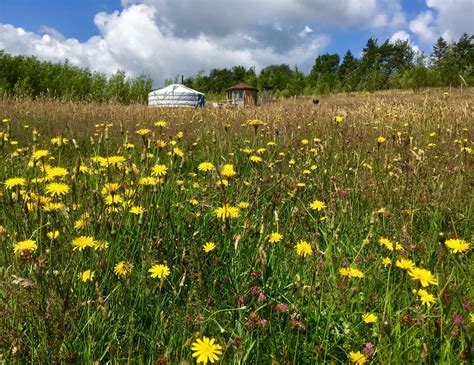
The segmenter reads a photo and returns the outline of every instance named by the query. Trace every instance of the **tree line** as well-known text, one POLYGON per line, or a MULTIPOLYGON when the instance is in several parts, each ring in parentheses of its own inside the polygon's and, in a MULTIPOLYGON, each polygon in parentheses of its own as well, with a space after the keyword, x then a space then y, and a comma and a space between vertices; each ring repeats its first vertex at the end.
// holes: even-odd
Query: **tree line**
POLYGON ((42 62, 32 56, 12 56, 0 50, 0 96, 4 95, 24 97, 49 97, 63 99, 70 99, 99 102, 110 101, 124 103, 147 102, 147 95, 152 89, 152 79, 144 75, 134 78, 127 77, 126 72, 119 70, 109 77, 99 72, 93 72, 86 68, 81 68, 73 65, 67 60, 62 63, 42 62))
MULTIPOLYGON (((471 87, 474 83, 474 36, 464 33, 458 41, 448 42, 441 37, 436 41, 430 55, 415 53, 409 42, 400 40, 393 42, 387 40, 381 44, 374 37, 368 40, 358 59, 349 49, 342 58, 336 53, 325 53, 317 57, 310 72, 306 75, 296 67, 292 68, 288 64, 271 65, 262 69, 258 75, 254 67, 235 66, 231 68, 212 69, 207 76, 204 70, 194 76, 184 79, 184 84, 207 94, 222 95, 228 87, 240 82, 244 82, 260 90, 273 87, 275 96, 315 95, 336 92, 363 91, 372 91, 393 88, 400 89, 467 85, 471 87)), ((74 66, 68 60, 62 63, 42 62, 31 56, 12 56, 0 50, 0 95, 36 97, 71 98, 89 101, 102 102, 111 101, 125 103, 146 102, 148 93, 152 90, 153 82, 149 76, 144 75, 134 78, 127 77, 126 73, 120 70, 108 78, 105 74, 74 66)), ((173 82, 180 82, 178 75, 173 82)), ((165 83, 173 83, 169 78, 165 83)))
POLYGON ((474 36, 464 33, 458 41, 449 43, 441 37, 436 42, 430 55, 419 54, 414 51, 408 41, 399 40, 394 42, 387 40, 381 44, 375 38, 370 38, 362 51, 362 55, 358 59, 349 49, 342 58, 336 53, 332 54, 326 53, 317 57, 309 74, 305 75, 295 66, 293 70, 288 64, 271 65, 262 69, 258 77, 254 68, 246 68, 242 66, 235 66, 230 69, 212 69, 208 76, 202 71, 195 76, 185 79, 186 85, 206 93, 221 94, 230 86, 242 81, 261 90, 267 87, 273 88, 276 96, 310 95, 354 91, 373 91, 393 88, 400 89, 418 89, 428 87, 437 87, 467 85, 472 86, 474 82, 474 36))

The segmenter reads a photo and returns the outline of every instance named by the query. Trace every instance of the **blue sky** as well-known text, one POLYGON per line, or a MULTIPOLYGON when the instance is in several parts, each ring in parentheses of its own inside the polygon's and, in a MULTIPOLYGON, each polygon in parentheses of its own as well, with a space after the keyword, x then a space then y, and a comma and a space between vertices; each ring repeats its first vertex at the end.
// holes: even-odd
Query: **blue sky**
POLYGON ((133 76, 145 72, 153 77, 157 86, 165 80, 178 74, 193 75, 202 70, 207 72, 214 67, 230 67, 234 65, 255 66, 258 70, 273 63, 288 63, 308 72, 318 55, 326 52, 343 54, 349 48, 358 56, 368 38, 408 40, 415 50, 430 54, 434 40, 441 35, 449 39, 458 39, 463 32, 474 33, 474 0, 240 0, 106 0, 62 0, 0 0, 0 48, 9 53, 34 55, 43 60, 61 61, 67 58, 74 64, 110 74, 121 68, 133 76))
POLYGON ((7 24, 11 24, 35 32, 41 33, 42 27, 50 27, 55 29, 68 38, 76 38, 81 41, 85 41, 99 32, 93 21, 95 14, 101 12, 111 12, 121 9, 121 4, 119 0, 98 1, 96 0, 73 0, 67 1, 51 0, 47 1, 43 0, 0 0, 0 23, 7 24))

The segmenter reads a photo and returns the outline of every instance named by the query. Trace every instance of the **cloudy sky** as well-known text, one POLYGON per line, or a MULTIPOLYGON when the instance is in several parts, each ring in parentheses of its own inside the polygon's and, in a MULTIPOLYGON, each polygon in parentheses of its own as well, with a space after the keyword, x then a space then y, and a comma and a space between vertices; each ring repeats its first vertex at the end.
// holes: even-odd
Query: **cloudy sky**
POLYGON ((150 75, 155 80, 155 86, 161 86, 164 79, 183 74, 189 76, 203 70, 241 65, 248 67, 255 66, 257 71, 270 64, 286 63, 308 72, 319 54, 327 52, 343 53, 350 48, 358 56, 369 37, 376 37, 382 42, 386 39, 407 39, 414 48, 430 54, 434 41, 441 35, 449 40, 458 39, 463 32, 474 33, 474 0, 213 0, 0 0, 0 48, 11 54, 34 55, 43 60, 60 61, 67 59, 74 64, 110 74, 121 68, 134 76, 143 73, 150 75))

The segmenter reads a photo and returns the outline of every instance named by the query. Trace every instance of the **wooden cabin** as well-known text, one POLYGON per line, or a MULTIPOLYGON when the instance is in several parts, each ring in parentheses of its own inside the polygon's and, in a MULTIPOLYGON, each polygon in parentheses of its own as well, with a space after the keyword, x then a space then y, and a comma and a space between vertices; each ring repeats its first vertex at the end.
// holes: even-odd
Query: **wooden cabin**
POLYGON ((257 96, 258 90, 242 82, 235 85, 227 89, 227 99, 228 103, 233 105, 240 106, 257 106, 257 96))

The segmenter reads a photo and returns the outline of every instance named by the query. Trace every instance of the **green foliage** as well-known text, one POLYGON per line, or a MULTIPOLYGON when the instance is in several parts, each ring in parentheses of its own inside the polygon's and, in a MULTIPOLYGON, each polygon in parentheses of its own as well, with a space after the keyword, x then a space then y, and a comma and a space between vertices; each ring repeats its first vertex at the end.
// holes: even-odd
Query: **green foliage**
POLYGON ((203 69, 198 75, 187 79, 185 83, 196 89, 207 93, 222 94, 229 86, 242 81, 261 90, 265 87, 273 87, 275 97, 288 97, 296 95, 324 94, 343 91, 373 91, 394 88, 405 88, 418 89, 431 86, 447 86, 461 85, 461 75, 469 87, 474 81, 474 54, 473 37, 465 33, 458 41, 449 44, 442 38, 438 39, 428 63, 424 54, 416 54, 408 41, 399 40, 394 42, 387 40, 380 46, 377 39, 370 38, 363 50, 361 58, 357 59, 349 49, 340 63, 340 55, 326 53, 318 56, 309 74, 305 76, 296 67, 293 71, 287 64, 266 66, 257 77, 254 67, 247 70, 241 66, 236 66, 231 69, 213 69, 207 77, 203 69))
MULTIPOLYGON (((261 90, 266 87, 273 87, 275 96, 288 97, 298 95, 324 94, 343 91, 373 91, 391 88, 405 88, 418 89, 431 86, 443 87, 465 85, 472 86, 474 82, 474 36, 464 33, 457 42, 449 43, 441 37, 434 44, 432 53, 428 59, 422 54, 416 54, 408 42, 400 40, 393 42, 387 40, 379 46, 378 39, 370 38, 363 49, 360 59, 356 58, 349 49, 340 62, 340 55, 325 53, 317 57, 309 74, 305 75, 295 67, 294 71, 288 64, 270 65, 262 69, 258 75, 254 67, 235 66, 231 68, 212 69, 207 76, 204 70, 199 71, 197 75, 186 78, 184 84, 207 94, 223 97, 226 89, 235 84, 244 82, 261 90)), ((102 74, 74 66, 67 61, 60 64, 38 61, 35 57, 11 56, 0 50, 0 95, 68 98, 91 101, 113 101, 123 103, 146 102, 148 93, 152 88, 152 81, 149 77, 142 75, 136 78, 128 78, 124 71, 119 70, 108 79, 102 74)), ((180 83, 180 74, 166 80, 164 84, 180 83)))
POLYGON ((34 57, 18 56, 12 56, 0 50, 0 95, 6 95, 36 98, 42 97, 81 100, 98 102, 111 101, 125 103, 146 102, 148 93, 152 90, 152 81, 149 77, 142 75, 136 78, 128 78, 124 71, 119 71, 108 79, 104 74, 77 67, 67 61, 57 64, 49 62, 41 62, 34 57))

